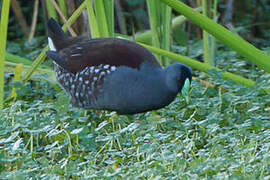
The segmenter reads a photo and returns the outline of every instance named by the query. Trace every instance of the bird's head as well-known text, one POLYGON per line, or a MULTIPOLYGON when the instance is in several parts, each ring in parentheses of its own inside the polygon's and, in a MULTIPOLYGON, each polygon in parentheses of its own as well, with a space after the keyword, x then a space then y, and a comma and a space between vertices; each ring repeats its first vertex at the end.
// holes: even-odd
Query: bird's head
POLYGON ((187 66, 182 64, 176 63, 165 68, 166 79, 166 83, 169 89, 173 92, 178 93, 181 91, 182 94, 185 98, 188 103, 189 101, 189 94, 188 96, 190 85, 191 85, 192 77, 191 69, 187 66))

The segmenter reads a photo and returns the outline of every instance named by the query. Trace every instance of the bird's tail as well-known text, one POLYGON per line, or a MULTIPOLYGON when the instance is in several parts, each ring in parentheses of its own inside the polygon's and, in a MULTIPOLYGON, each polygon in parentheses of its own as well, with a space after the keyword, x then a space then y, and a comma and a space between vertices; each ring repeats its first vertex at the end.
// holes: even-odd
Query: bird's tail
POLYGON ((48 27, 48 39, 49 47, 51 51, 57 51, 61 49, 61 45, 66 38, 67 38, 59 24, 52 18, 51 17, 48 21, 47 25, 48 27))

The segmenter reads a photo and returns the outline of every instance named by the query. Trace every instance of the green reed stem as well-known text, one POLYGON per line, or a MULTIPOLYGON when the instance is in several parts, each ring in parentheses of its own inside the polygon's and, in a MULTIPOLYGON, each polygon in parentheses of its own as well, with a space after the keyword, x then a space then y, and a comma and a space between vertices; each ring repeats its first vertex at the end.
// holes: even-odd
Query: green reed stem
POLYGON ((87 3, 86 3, 88 15, 89 23, 89 25, 91 33, 91 37, 94 38, 99 38, 100 36, 99 28, 98 25, 94 10, 92 4, 91 0, 86 0, 87 3))
POLYGON ((1 11, 1 15, 0 30, 0 68, 0 110, 2 110, 4 106, 4 77, 5 59, 5 54, 6 48, 7 34, 8 24, 9 14, 10 4, 10 0, 4 0, 3 3, 1 11))
POLYGON ((109 37, 114 37, 115 32, 114 29, 114 0, 105 0, 104 2, 105 14, 106 16, 108 29, 109 37))
POLYGON ((55 8, 53 4, 50 0, 46 0, 46 5, 49 18, 54 18, 56 21, 58 18, 57 13, 55 8))
MULTIPOLYGON (((216 41, 215 37, 211 36, 209 37, 210 39, 210 57, 211 65, 215 66, 216 62, 215 59, 216 45, 216 41)), ((217 14, 218 0, 214 0, 213 11, 213 21, 217 23, 217 14)))
MULTIPOLYGON (((147 1, 148 13, 150 24, 152 39, 152 45, 155 47, 159 48, 160 46, 160 41, 159 37, 160 37, 159 33, 159 29, 158 14, 157 15, 158 7, 158 1, 148 0, 147 1)), ((157 55, 155 55, 158 61, 161 63, 161 56, 157 55)))
MULTIPOLYGON (((209 33, 208 35, 207 31, 203 30, 203 43, 204 57, 203 55, 204 59, 204 62, 208 64, 212 65, 209 55, 209 33)), ((206 17, 209 15, 207 15, 208 13, 207 0, 202 0, 203 11, 203 15, 206 17)))
POLYGON ((103 0, 96 0, 94 1, 96 16, 97 22, 99 29, 99 30, 101 37, 109 37, 108 27, 107 22, 106 14, 105 13, 104 4, 103 0))
MULTIPOLYGON (((161 39, 161 48, 165 50, 170 51, 171 47, 171 17, 172 11, 171 7, 170 7, 163 3, 160 3, 161 7, 161 15, 160 13, 161 19, 161 25, 160 23, 161 29, 161 35, 160 33, 161 39)), ((166 66, 170 63, 168 58, 165 57, 161 60, 163 61, 163 65, 166 66)))

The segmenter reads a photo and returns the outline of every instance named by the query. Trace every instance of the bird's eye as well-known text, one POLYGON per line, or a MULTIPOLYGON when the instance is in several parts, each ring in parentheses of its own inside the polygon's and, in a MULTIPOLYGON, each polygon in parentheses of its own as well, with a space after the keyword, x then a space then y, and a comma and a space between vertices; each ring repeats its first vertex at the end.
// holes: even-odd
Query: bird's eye
POLYGON ((177 80, 181 85, 183 82, 184 81, 180 78, 178 78, 177 80))

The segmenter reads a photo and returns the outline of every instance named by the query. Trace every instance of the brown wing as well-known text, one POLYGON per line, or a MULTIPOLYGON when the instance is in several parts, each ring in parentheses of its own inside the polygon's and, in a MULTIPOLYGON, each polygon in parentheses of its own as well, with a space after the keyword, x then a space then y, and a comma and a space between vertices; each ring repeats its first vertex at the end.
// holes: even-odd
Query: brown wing
POLYGON ((82 70, 86 67, 95 66, 102 64, 106 64, 114 66, 126 66, 139 69, 141 63, 146 61, 151 65, 155 67, 161 67, 152 54, 148 50, 141 46, 131 41, 117 38, 102 38, 98 39, 93 39, 76 43, 73 45, 63 49, 59 53, 66 58, 67 65, 72 73, 78 72, 82 70))

